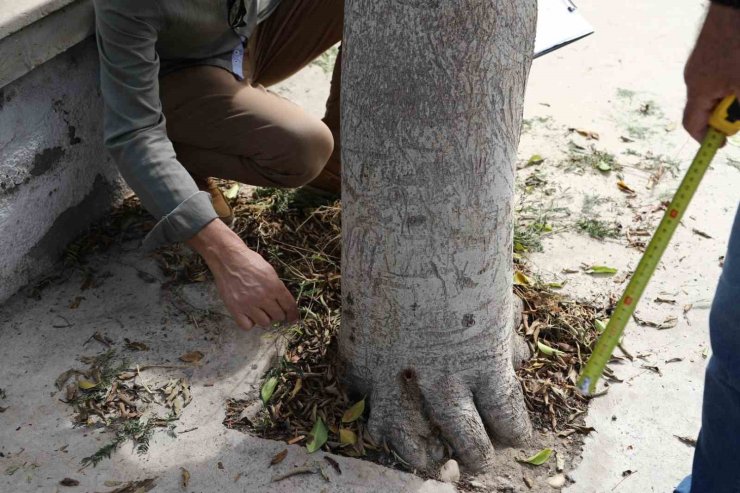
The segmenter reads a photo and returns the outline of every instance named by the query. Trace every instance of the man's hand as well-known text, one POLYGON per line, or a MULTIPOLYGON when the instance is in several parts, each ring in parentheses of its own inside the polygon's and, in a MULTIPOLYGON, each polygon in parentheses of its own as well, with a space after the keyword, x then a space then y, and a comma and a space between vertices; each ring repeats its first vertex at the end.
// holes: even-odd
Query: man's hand
POLYGON ((708 15, 694 50, 685 68, 685 77, 688 101, 685 109, 683 125, 696 141, 702 141, 707 131, 708 121, 718 103, 727 96, 733 94, 740 96, 740 9, 715 4, 711 5, 708 15))
POLYGON ((238 236, 219 220, 214 220, 186 243, 202 255, 214 276, 218 290, 228 310, 241 328, 248 330, 255 326, 268 327, 274 322, 297 321, 299 317, 296 301, 278 277, 274 269, 257 253, 249 249, 238 236))

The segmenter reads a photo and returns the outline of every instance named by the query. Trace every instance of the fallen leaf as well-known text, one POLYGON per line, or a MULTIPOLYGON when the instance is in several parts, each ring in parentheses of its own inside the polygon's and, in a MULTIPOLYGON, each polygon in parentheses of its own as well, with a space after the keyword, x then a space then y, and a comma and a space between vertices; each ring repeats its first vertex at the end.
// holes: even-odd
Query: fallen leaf
POLYGON ((354 445, 357 441, 357 436, 352 430, 344 428, 340 428, 339 431, 340 443, 344 445, 354 445))
POLYGON ((345 412, 342 417, 342 423, 350 423, 355 421, 360 418, 363 414, 365 409, 365 399, 362 399, 345 412))
POLYGON ((692 447, 696 447, 697 443, 697 440, 693 438, 689 437, 674 435, 678 440, 688 446, 692 447))
POLYGON ((62 373, 55 381, 55 386, 60 390, 62 390, 69 379, 74 375, 79 373, 77 370, 71 369, 62 373))
POLYGON ((190 479, 191 476, 188 470, 182 467, 181 468, 182 474, 181 481, 181 485, 182 489, 187 489, 190 479))
POLYGON ((318 418, 311 432, 310 433, 311 439, 306 445, 308 453, 313 453, 319 450, 326 442, 328 438, 328 432, 326 427, 322 419, 318 418))
POLYGON ((532 284, 532 280, 520 271, 516 270, 514 274, 514 280, 513 278, 514 285, 527 286, 533 285, 532 284))
POLYGON ((278 378, 273 376, 267 379, 263 385, 261 389, 261 397, 264 404, 267 404, 272 396, 279 382, 278 378))
POLYGON ((235 200, 238 195, 240 188, 240 183, 236 183, 230 187, 224 194, 225 198, 226 198, 230 200, 235 200))
POLYGON ((680 362, 684 360, 681 358, 675 357, 677 358, 672 358, 665 361, 665 364, 680 362))
POLYGON ((553 449, 545 448, 536 454, 526 459, 515 459, 519 462, 526 463, 537 466, 541 465, 548 461, 553 453, 553 449))
POLYGON ((604 161, 602 161, 598 163, 597 167, 600 171, 604 172, 608 172, 612 170, 612 166, 608 163, 604 161))
POLYGON ((196 363, 200 361, 204 358, 204 354, 199 351, 193 351, 184 354, 178 358, 182 361, 189 363, 196 363))
POLYGON ((64 478, 58 483, 61 485, 67 487, 72 487, 80 485, 79 481, 71 478, 64 478))
POLYGON ((709 239, 713 239, 713 237, 706 233, 695 228, 693 228, 692 231, 695 234, 703 238, 709 239))
POLYGON ((590 275, 613 275, 617 273, 618 269, 611 267, 599 265, 594 265, 587 268, 585 272, 590 275))
POLYGON ((124 340, 126 344, 126 349, 133 351, 148 351, 149 347, 145 344, 141 342, 133 341, 129 340, 128 338, 124 338, 124 340))
POLYGON ((280 452, 273 457, 270 462, 270 466, 276 465, 281 463, 287 457, 288 453, 288 449, 284 449, 284 450, 280 452))
POLYGON ((595 327, 598 332, 604 332, 606 329, 608 325, 609 321, 609 319, 603 320, 597 319, 595 320, 594 321, 594 325, 595 327))
POLYGON ((72 309, 77 309, 80 305, 82 301, 86 299, 87 298, 80 296, 78 296, 74 298, 74 300, 70 303, 69 308, 72 309))
POLYGON ((537 345, 537 346, 540 352, 548 356, 554 356, 552 355, 561 356, 565 354, 563 351, 561 351, 553 348, 545 344, 538 340, 537 345))
POLYGON ((324 456, 324 458, 334 469, 337 473, 337 474, 341 475, 342 473, 341 469, 338 462, 332 458, 328 456, 324 456))
POLYGON ((525 476, 524 478, 523 476, 523 480, 526 486, 530 489, 532 489, 533 485, 533 484, 532 480, 525 476))
POLYGON ((97 387, 98 384, 94 382, 87 380, 82 380, 78 381, 78 385, 80 389, 85 390, 90 390, 96 387, 97 387))
POLYGON ((145 493, 152 490, 156 485, 156 477, 154 478, 150 478, 139 481, 135 481, 127 483, 116 489, 107 493, 145 493))
POLYGON ((302 379, 298 378, 300 379, 297 379, 294 387, 290 395, 290 398, 293 399, 302 388, 302 379))
POLYGON ((617 186, 619 190, 630 195, 636 195, 636 192, 628 185, 622 180, 618 180, 620 181, 617 181, 617 186))
POLYGON ((540 155, 539 154, 535 154, 531 156, 527 162, 526 166, 533 166, 541 164, 544 162, 544 158, 540 155))
POLYGON ((669 329, 675 327, 678 323, 678 319, 674 316, 670 316, 666 318, 663 322, 659 323, 640 318, 637 314, 633 314, 633 318, 638 325, 643 326, 652 327, 661 330, 669 329))

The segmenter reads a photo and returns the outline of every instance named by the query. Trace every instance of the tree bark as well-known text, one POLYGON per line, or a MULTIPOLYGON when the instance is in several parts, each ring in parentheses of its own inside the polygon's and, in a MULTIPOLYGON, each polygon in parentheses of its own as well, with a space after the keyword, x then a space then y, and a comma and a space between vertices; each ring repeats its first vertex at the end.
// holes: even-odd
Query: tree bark
POLYGON ((493 441, 514 445, 529 436, 531 429, 521 389, 512 367, 512 262, 514 163, 519 139, 524 92, 532 57, 536 22, 536 0, 346 0, 342 104, 343 212, 343 305, 339 349, 347 368, 347 377, 357 391, 370 396, 370 432, 377 440, 385 440, 407 461, 420 470, 430 470, 441 457, 440 438, 452 446, 461 462, 476 471, 492 465, 493 441))

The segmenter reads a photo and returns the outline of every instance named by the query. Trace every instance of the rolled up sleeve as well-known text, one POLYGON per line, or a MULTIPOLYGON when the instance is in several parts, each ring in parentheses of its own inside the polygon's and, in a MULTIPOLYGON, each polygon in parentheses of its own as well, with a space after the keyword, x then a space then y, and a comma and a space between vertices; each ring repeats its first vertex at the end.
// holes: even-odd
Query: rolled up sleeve
POLYGON ((217 217, 208 193, 199 191, 193 179, 178 161, 172 144, 168 138, 159 95, 159 60, 155 47, 157 39, 157 2, 141 1, 115 2, 108 0, 95 0, 97 36, 100 58, 101 88, 105 104, 105 144, 116 162, 123 177, 139 197, 144 207, 159 220, 144 242, 145 248, 152 249, 167 243, 183 241, 191 237, 217 217), (126 3, 125 10, 117 5, 126 3))

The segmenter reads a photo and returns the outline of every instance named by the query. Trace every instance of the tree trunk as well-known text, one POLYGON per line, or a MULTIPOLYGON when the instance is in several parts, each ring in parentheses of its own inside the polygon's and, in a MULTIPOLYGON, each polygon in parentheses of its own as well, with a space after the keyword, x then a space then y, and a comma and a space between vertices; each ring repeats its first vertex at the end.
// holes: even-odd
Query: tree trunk
POLYGON ((343 306, 339 348, 353 386, 370 397, 370 432, 377 440, 386 440, 408 463, 427 471, 441 458, 439 437, 450 444, 463 464, 476 471, 492 465, 493 441, 514 444, 529 436, 531 429, 520 386, 512 367, 512 260, 514 164, 519 139, 524 92, 533 50, 536 19, 536 0, 346 0, 342 104, 343 166, 343 306))

